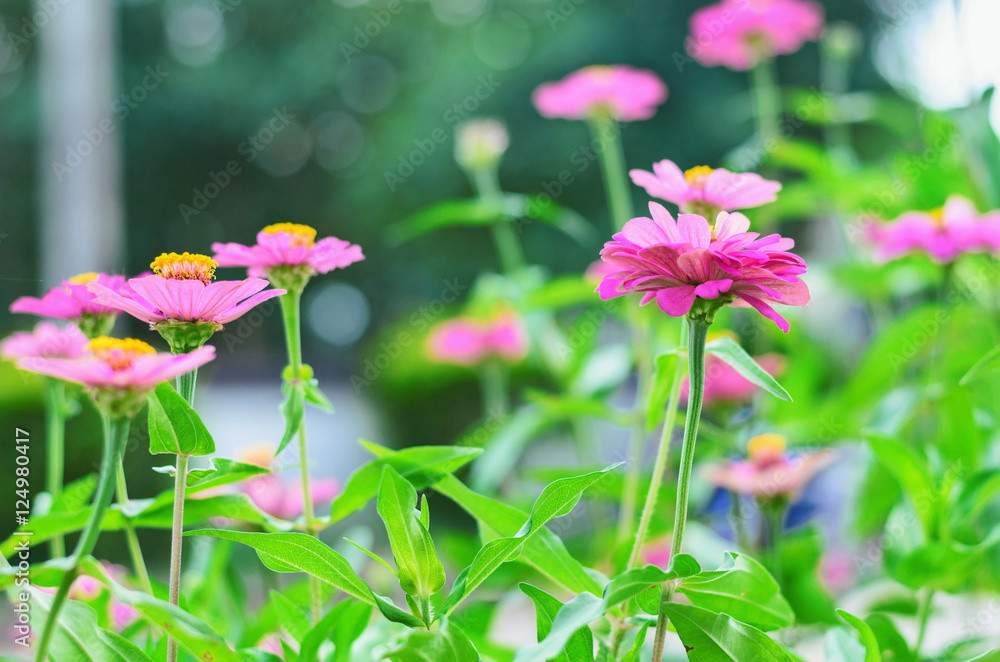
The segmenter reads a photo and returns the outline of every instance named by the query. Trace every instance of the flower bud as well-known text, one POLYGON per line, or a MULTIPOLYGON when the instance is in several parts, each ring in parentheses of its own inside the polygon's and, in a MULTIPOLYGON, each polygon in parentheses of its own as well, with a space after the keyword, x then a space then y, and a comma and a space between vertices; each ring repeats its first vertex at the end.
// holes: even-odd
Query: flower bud
POLYGON ((464 170, 477 171, 495 169, 498 165, 509 144, 509 135, 505 124, 498 120, 486 118, 467 121, 456 127, 455 159, 464 170))

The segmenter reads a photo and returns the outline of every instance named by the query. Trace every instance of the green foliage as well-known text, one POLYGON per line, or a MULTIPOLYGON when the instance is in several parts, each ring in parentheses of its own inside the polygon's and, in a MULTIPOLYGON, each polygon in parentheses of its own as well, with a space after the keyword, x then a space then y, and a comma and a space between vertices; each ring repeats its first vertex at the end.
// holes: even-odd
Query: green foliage
POLYGON ((209 455, 215 452, 214 441, 197 413, 169 383, 161 383, 149 397, 148 417, 150 441, 150 452, 154 454, 194 455, 198 456, 209 455))

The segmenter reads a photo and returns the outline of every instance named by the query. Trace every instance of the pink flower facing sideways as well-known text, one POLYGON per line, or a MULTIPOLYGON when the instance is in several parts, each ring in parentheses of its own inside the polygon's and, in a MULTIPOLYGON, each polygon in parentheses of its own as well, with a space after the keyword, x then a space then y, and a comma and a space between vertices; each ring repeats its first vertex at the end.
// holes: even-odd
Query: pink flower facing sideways
POLYGON ((32 297, 20 297, 10 305, 11 312, 32 314, 43 317, 70 321, 78 325, 88 337, 92 337, 109 333, 119 311, 98 302, 88 287, 91 283, 96 284, 116 293, 124 286, 125 277, 92 272, 78 275, 62 282, 60 286, 53 288, 40 298, 32 297))
POLYGON ((680 214, 677 222, 661 204, 650 202, 651 218, 640 217, 630 220, 601 251, 601 259, 617 267, 617 272, 606 276, 596 290, 604 300, 634 292, 643 293, 642 306, 655 300, 663 312, 675 316, 687 315, 698 298, 752 306, 787 332, 788 322, 768 304, 774 303, 801 306, 809 301, 808 287, 797 277, 806 272, 807 266, 801 258, 787 251, 794 246, 793 240, 774 234, 763 237, 748 231, 750 222, 743 214, 720 212, 713 226, 700 215, 680 214))
POLYGON ((87 353, 86 347, 88 340, 78 327, 72 324, 60 327, 50 322, 38 322, 32 332, 18 332, 5 339, 0 345, 0 355, 10 359, 18 359, 30 357, 55 358, 79 358, 87 353))
POLYGON ((592 119, 605 113, 618 121, 627 122, 649 119, 667 98, 667 87, 655 73, 622 65, 609 66, 592 65, 572 73, 559 81, 544 83, 534 90, 532 101, 543 117, 576 120, 592 119))
POLYGON ((875 257, 883 262, 913 252, 923 251, 938 262, 945 263, 953 261, 964 253, 985 251, 1000 252, 1000 211, 980 216, 971 201, 959 196, 951 196, 943 208, 930 211, 908 211, 891 223, 873 223, 868 229, 869 238, 875 244, 875 257))
POLYGON ((781 435, 769 433, 757 436, 748 442, 748 458, 744 460, 732 460, 727 465, 710 467, 708 474, 709 479, 717 486, 735 493, 760 498, 791 498, 797 495, 808 482, 833 459, 828 451, 791 456, 786 453, 786 439, 781 435))
POLYGON ((824 30, 824 10, 820 4, 806 0, 724 0, 718 3, 701 8, 692 15, 690 22, 690 34, 686 43, 688 53, 703 66, 721 66, 740 71, 751 69, 760 62, 769 60, 778 55, 792 53, 800 49, 805 42, 819 39, 824 30))
POLYGON ((236 243, 216 243, 212 245, 215 259, 221 267, 247 267, 250 277, 266 277, 278 286, 291 289, 290 285, 302 285, 315 273, 323 274, 337 268, 344 268, 365 258, 360 247, 335 237, 329 237, 316 241, 316 230, 306 225, 287 223, 278 223, 266 227, 257 234, 257 245, 247 246, 236 243))
MULTIPOLYGON (((273 517, 286 520, 294 520, 304 512, 303 492, 301 478, 286 484, 278 475, 268 474, 253 478, 241 484, 240 489, 249 496, 256 506, 273 517)), ((333 478, 310 478, 310 494, 314 505, 329 503, 341 490, 340 482, 333 478)), ((272 448, 262 446, 248 449, 241 457, 242 461, 266 468, 271 468, 274 453, 272 448)))
POLYGON ((628 171, 633 183, 644 188, 649 195, 676 204, 682 212, 698 213, 710 218, 722 211, 732 211, 760 206, 774 201, 782 187, 781 183, 764 179, 755 173, 734 173, 722 168, 714 169, 707 166, 699 166, 683 171, 671 160, 663 160, 653 164, 653 172, 636 169, 628 171))
POLYGON ((437 326, 431 334, 428 343, 428 349, 431 357, 438 361, 468 366, 475 365, 490 357, 498 357, 503 359, 516 361, 524 358, 528 351, 528 339, 521 320, 513 314, 504 313, 485 323, 480 323, 471 319, 461 318, 447 321, 437 326))

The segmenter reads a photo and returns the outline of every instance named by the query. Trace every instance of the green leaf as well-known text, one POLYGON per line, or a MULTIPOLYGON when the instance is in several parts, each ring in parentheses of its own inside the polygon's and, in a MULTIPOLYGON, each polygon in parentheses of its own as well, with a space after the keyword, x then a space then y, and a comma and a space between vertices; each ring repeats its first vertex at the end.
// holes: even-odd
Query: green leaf
POLYGON ((641 654, 647 631, 652 622, 646 621, 638 629, 632 646, 623 658, 621 662, 640 662, 641 654))
MULTIPOLYGON (((521 583, 518 587, 535 603, 537 642, 542 642, 551 632, 553 621, 563 605, 559 600, 538 588, 526 583, 521 583)), ((578 662, 584 660, 593 660, 594 645, 592 632, 588 626, 584 625, 572 633, 568 638, 565 645, 558 655, 548 659, 569 662, 578 662)))
POLYGON ((296 642, 301 642, 310 629, 310 624, 308 616, 304 610, 296 603, 285 595, 272 589, 269 596, 275 608, 274 610, 279 616, 280 621, 286 632, 293 637, 296 642))
POLYGON ((679 355, 677 351, 671 351, 657 356, 655 360, 655 373, 647 402, 645 419, 647 432, 651 432, 656 429, 664 419, 670 391, 675 379, 681 379, 683 370, 678 370, 679 355))
POLYGON ((206 529, 188 532, 184 535, 213 537, 236 541, 255 549, 265 565, 278 572, 300 571, 308 573, 369 604, 377 603, 368 585, 355 573, 346 559, 314 537, 303 533, 259 533, 206 529))
POLYGON ((286 426, 281 440, 275 454, 280 454, 287 446, 298 432, 303 422, 305 393, 304 388, 301 382, 293 382, 285 381, 282 387, 285 394, 285 399, 280 407, 286 426))
POLYGON ((954 506, 951 510, 953 518, 960 522, 973 522, 982 513, 984 509, 994 501, 1000 488, 1000 469, 990 468, 978 472, 964 480, 954 506))
POLYGON ((316 662, 320 648, 325 641, 332 640, 335 647, 331 662, 351 662, 351 647, 354 641, 364 633, 370 620, 372 609, 371 605, 346 598, 337 603, 303 638, 297 662, 316 662))
POLYGON ((395 662, 479 662, 482 658, 466 635, 456 626, 445 619, 437 630, 413 630, 402 645, 386 655, 383 659, 395 662))
POLYGON ((191 455, 198 456, 208 455, 215 452, 215 444, 199 415, 169 383, 163 382, 149 395, 148 422, 150 441, 150 453, 157 454, 191 455))
POLYGON ((894 662, 912 662, 914 658, 905 639, 900 633, 892 619, 881 613, 872 613, 866 620, 878 643, 879 649, 885 658, 894 662))
POLYGON ((399 245, 435 231, 449 227, 470 226, 489 226, 499 221, 505 212, 502 206, 494 202, 475 199, 454 199, 440 202, 422 210, 390 226, 385 233, 390 244, 399 245))
POLYGON ((985 552, 1000 541, 1000 529, 996 529, 993 533, 977 545, 971 546, 952 541, 947 543, 937 541, 923 544, 909 551, 890 568, 890 574, 903 585, 915 590, 924 587, 952 592, 963 590, 982 568, 982 558, 985 552))
POLYGON ((520 408, 507 418, 494 436, 487 441, 485 449, 482 454, 472 465, 469 472, 468 481, 471 488, 476 491, 491 493, 496 491, 504 480, 511 475, 527 446, 536 439, 541 431, 558 420, 538 404, 532 403, 520 408))
POLYGON ((477 554, 471 565, 464 582, 456 584, 445 605, 445 613, 449 613, 469 594, 474 590, 505 562, 515 558, 527 539, 552 519, 568 514, 577 504, 584 490, 599 480, 607 473, 621 464, 611 466, 603 470, 557 481, 546 487, 536 501, 526 522, 514 536, 495 539, 485 544, 477 554))
POLYGON ((383 559, 374 552, 371 551, 357 543, 345 537, 344 540, 380 564, 394 576, 398 578, 398 572, 383 559))
POLYGON ((791 402, 792 398, 778 382, 772 377, 751 357, 744 351, 742 347, 730 338, 726 337, 720 337, 706 344, 706 352, 712 354, 722 360, 733 368, 746 379, 755 385, 759 386, 779 399, 791 402))
POLYGON ((865 435, 868 443, 877 458, 893 475, 909 499, 921 523, 925 537, 930 538, 935 530, 940 506, 938 494, 926 460, 913 448, 896 439, 870 432, 865 435))
POLYGON ((320 389, 318 385, 318 380, 312 379, 303 383, 304 393, 303 393, 305 401, 311 404, 322 411, 333 414, 335 410, 331 402, 327 397, 320 389))
MULTIPOLYGON (((186 489, 188 494, 230 484, 258 476, 271 473, 268 468, 223 458, 211 458, 209 467, 204 469, 193 469, 187 472, 186 489)), ((153 467, 153 471, 173 477, 176 473, 176 468, 171 465, 160 467, 153 467)), ((154 502, 169 494, 169 503, 173 503, 173 489, 158 494, 154 502)))
POLYGON ((761 631, 749 625, 740 622, 725 614, 718 614, 700 607, 667 602, 662 608, 688 651, 688 659, 692 662, 746 662, 752 660, 756 662, 793 662, 791 655, 761 631))
MULTIPOLYGON (((481 449, 447 446, 423 446, 404 449, 376 459, 364 465, 352 473, 339 496, 332 503, 329 524, 336 523, 363 508, 377 495, 385 466, 390 466, 411 483, 415 489, 423 489, 432 485, 472 460, 481 453, 481 449)), ((362 441, 367 448, 378 447, 362 441)))
POLYGON ((513 216, 547 224, 561 231, 582 245, 586 246, 591 242, 594 236, 594 226, 578 213, 566 207, 556 204, 549 195, 529 195, 507 194, 506 199, 508 213, 513 216))
POLYGON ((859 633, 862 644, 865 650, 864 662, 881 662, 882 658, 877 639, 869 626, 861 619, 843 610, 838 609, 837 613, 855 629, 859 633))
POLYGON ((98 474, 89 474, 65 486, 59 497, 54 499, 47 513, 72 512, 84 508, 89 504, 98 484, 98 474))
POLYGON ((794 621, 794 611, 781 594, 778 584, 761 564, 745 554, 727 553, 723 564, 717 571, 703 572, 680 581, 678 588, 694 605, 715 612, 728 614, 737 620, 765 631, 777 629, 791 625, 794 621))
POLYGON ((834 627, 827 630, 824 639, 824 650, 827 662, 863 662, 865 655, 865 649, 847 630, 841 627, 834 627))
POLYGON ((974 364, 959 381, 960 386, 966 386, 974 380, 1000 369, 1000 345, 991 350, 974 364))
POLYGON ((390 466, 386 466, 383 470, 381 485, 378 496, 377 510, 385 525, 397 569, 401 588, 407 593, 425 600, 442 588, 446 580, 443 566, 437 554, 429 531, 424 527, 416 510, 418 501, 416 491, 411 484, 390 466))

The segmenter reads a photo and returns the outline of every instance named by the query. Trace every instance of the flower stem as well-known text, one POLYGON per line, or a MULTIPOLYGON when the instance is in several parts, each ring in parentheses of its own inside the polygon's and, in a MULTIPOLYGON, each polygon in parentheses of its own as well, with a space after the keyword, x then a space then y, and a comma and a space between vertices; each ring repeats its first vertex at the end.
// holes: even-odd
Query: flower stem
POLYGON ((636 568, 655 509, 660 487, 664 477, 669 456, 669 449, 678 407, 681 381, 684 373, 683 351, 687 338, 687 324, 682 322, 679 339, 678 357, 668 399, 665 418, 653 471, 652 479, 640 519, 626 570, 636 568))
POLYGON ((480 378, 482 387, 484 416, 502 418, 508 410, 507 389, 503 365, 497 360, 488 360, 482 367, 480 378))
POLYGON ((919 659, 920 655, 920 651, 923 645, 926 633, 933 600, 935 593, 934 589, 928 589, 920 606, 919 626, 917 638, 914 648, 913 655, 914 659, 919 659))
MULTIPOLYGON (((286 345, 292 380, 302 379, 301 318, 300 310, 302 289, 292 289, 280 297, 286 340, 286 345)), ((304 418, 298 430, 298 438, 303 496, 303 512, 305 520, 305 530, 308 535, 315 536, 313 503, 311 495, 308 457, 304 418)), ((310 576, 311 612, 313 623, 318 622, 322 614, 322 602, 321 587, 317 578, 310 576)))
POLYGON ((620 231, 634 215, 634 207, 629 188, 629 181, 626 170, 620 125, 612 117, 600 117, 589 122, 592 134, 597 145, 602 167, 602 171, 612 219, 612 227, 615 232, 620 231))
POLYGON ((51 604, 43 630, 36 646, 36 662, 45 662, 61 609, 67 598, 72 584, 78 574, 81 561, 93 551, 100 534, 105 514, 113 497, 115 488, 115 473, 121 459, 128 435, 129 419, 113 419, 105 428, 105 437, 99 484, 92 508, 91 518, 78 541, 73 557, 73 565, 66 573, 51 604))
POLYGON ((768 517, 769 549, 771 557, 771 566, 770 570, 776 582, 781 583, 781 538, 784 528, 785 514, 786 512, 784 503, 776 502, 765 505, 765 513, 768 517))
MULTIPOLYGON (((493 239, 503 271, 508 275, 518 271, 523 268, 525 261, 520 241, 510 219, 506 214, 501 214, 501 220, 490 226, 493 239)), ((498 180, 498 175, 495 168, 473 170, 472 182, 480 200, 502 206, 504 200, 503 193, 498 180)))
MULTIPOLYGON (((64 474, 65 417, 67 406, 64 381, 47 377, 44 390, 46 421, 46 489, 54 503, 62 493, 64 474)), ((50 543, 51 558, 61 558, 66 555, 64 538, 61 534, 53 537, 50 543)))
MULTIPOLYGON (((124 529, 131 559, 136 573, 144 591, 151 595, 153 594, 151 582, 134 526, 127 520, 124 529)), ((119 462, 117 470, 117 480, 116 491, 118 504, 124 509, 129 502, 123 462, 119 462)))
POLYGON ((780 93, 777 85, 772 61, 764 59, 752 71, 752 85, 756 109, 756 114, 758 133, 762 148, 767 151, 778 136, 778 120, 781 107, 780 93))
MULTIPOLYGON (((690 483, 692 474, 695 448, 704 392, 705 370, 705 349, 708 331, 712 323, 701 317, 688 317, 688 326, 689 396, 687 408, 678 482, 674 527, 671 548, 671 558, 676 557, 681 551, 686 524, 690 483)), ((671 601, 675 588, 675 582, 669 582, 663 589, 654 642, 652 662, 661 662, 667 626, 667 617, 663 607, 671 601)))
MULTIPOLYGON (((182 560, 185 492, 189 456, 184 454, 177 455, 171 538, 170 577, 169 578, 169 603, 179 607, 182 560)), ((190 406, 193 402, 197 378, 197 369, 177 377, 177 390, 190 406)), ((168 638, 167 662, 177 662, 177 641, 173 638, 168 638)))

